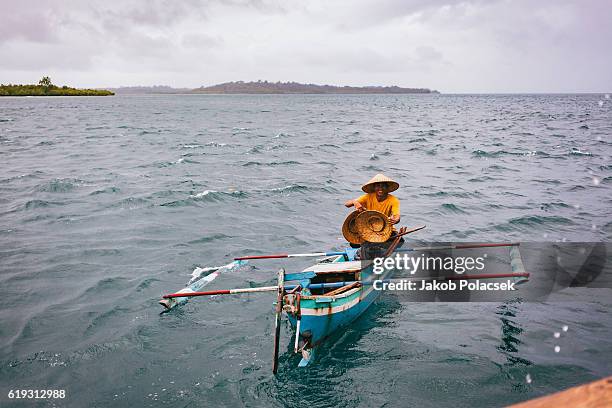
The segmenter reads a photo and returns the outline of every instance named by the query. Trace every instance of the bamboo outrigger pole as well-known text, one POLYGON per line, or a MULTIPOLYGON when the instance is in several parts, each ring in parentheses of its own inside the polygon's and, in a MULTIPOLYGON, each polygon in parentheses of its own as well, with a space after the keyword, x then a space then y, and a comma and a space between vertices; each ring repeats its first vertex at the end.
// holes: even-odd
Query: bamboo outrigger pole
MULTIPOLYGON (((448 276, 426 277, 411 276, 400 279, 390 279, 380 280, 384 283, 399 282, 403 280, 417 281, 424 280, 465 280, 488 279, 511 278, 529 278, 531 273, 525 272, 517 272, 515 273, 481 274, 448 276)), ((248 293, 269 292, 277 291, 279 286, 267 286, 265 287, 247 288, 220 290, 201 292, 179 293, 164 295, 163 298, 168 299, 178 297, 193 297, 248 293)), ((308 289, 336 288, 358 283, 365 285, 372 285, 374 281, 342 281, 340 282, 316 283, 308 285, 308 289)), ((300 285, 284 285, 284 291, 292 290, 300 285)))
POLYGON ((307 253, 285 254, 256 255, 239 257, 234 258, 234 260, 244 260, 267 259, 292 258, 295 257, 307 257, 328 256, 332 256, 343 255, 346 253, 343 251, 339 252, 321 252, 307 253))

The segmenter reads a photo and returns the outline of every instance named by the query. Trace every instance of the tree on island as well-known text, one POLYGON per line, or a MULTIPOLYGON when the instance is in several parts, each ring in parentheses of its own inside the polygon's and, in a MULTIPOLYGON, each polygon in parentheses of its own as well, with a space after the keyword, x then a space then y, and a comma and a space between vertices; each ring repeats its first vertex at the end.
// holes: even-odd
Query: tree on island
POLYGON ((0 84, 0 96, 101 96, 114 95, 112 91, 97 89, 81 89, 71 88, 65 85, 61 87, 61 88, 53 84, 49 76, 43 76, 37 85, 6 85, 0 84))
POLYGON ((39 81, 39 85, 40 85, 46 88, 53 86, 53 85, 49 76, 43 76, 41 80, 39 81))

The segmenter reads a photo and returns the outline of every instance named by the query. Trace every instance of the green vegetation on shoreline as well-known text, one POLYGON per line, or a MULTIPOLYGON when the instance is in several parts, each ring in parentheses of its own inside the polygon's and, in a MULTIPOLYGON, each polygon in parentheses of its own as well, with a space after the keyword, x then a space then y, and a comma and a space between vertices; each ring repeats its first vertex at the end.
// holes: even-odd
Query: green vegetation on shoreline
POLYGON ((65 86, 60 87, 52 84, 49 77, 43 77, 37 85, 17 85, 7 84, 9 85, 0 84, 0 96, 105 96, 114 95, 114 93, 107 90, 85 89, 78 89, 65 86))

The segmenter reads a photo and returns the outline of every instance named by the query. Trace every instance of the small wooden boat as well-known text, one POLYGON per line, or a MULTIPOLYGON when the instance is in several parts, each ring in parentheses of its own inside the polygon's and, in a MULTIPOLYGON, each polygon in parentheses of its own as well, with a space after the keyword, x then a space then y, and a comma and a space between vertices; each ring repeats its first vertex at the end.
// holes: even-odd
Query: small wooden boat
MULTIPOLYGON (((197 292, 204 285, 192 284, 179 292, 163 296, 160 304, 169 309, 184 302, 190 297, 261 292, 277 292, 273 363, 273 372, 276 373, 278 366, 280 327, 283 312, 296 331, 293 344, 293 352, 303 355, 298 367, 305 367, 312 363, 315 349, 324 339, 340 329, 348 326, 367 310, 383 291, 374 288, 374 282, 389 281, 388 277, 393 271, 387 270, 381 274, 374 274, 372 261, 356 260, 357 251, 348 247, 345 251, 325 253, 262 255, 235 258, 236 265, 230 263, 227 267, 231 268, 242 265, 246 260, 319 256, 324 256, 318 262, 300 272, 288 273, 282 268, 278 273, 278 284, 274 286, 251 288, 216 290, 205 292, 197 292)), ((510 257, 512 273, 450 276, 435 278, 445 280, 514 278, 517 284, 527 281, 530 275, 525 270, 518 248, 519 243, 481 244, 474 244, 398 249, 399 236, 382 256, 388 256, 396 251, 401 252, 494 247, 510 247, 510 257)), ((218 273, 212 278, 204 277, 206 284, 210 283, 218 273)), ((420 276, 420 280, 434 279, 420 276)))

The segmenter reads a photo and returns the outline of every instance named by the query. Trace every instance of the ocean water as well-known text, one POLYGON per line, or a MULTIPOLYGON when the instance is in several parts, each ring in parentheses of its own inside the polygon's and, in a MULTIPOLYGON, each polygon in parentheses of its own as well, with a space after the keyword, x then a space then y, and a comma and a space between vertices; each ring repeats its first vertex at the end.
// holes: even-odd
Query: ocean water
MULTIPOLYGON (((348 211, 341 203, 360 194, 361 184, 380 171, 401 183, 402 226, 428 225, 411 240, 438 241, 612 241, 612 99, 602 95, 333 95, 219 96, 195 95, 29 98, 0 98, 0 399, 1 406, 64 406, 73 407, 184 406, 365 406, 504 406, 612 374, 612 290, 575 288, 564 292, 563 301, 484 303, 414 303, 386 293, 351 328, 330 338, 319 351, 315 365, 305 370, 295 369, 300 358, 289 352, 292 330, 283 322, 279 374, 272 376, 273 294, 256 294, 195 299, 168 313, 160 314, 159 297, 183 287, 196 267, 223 265, 238 255, 339 250, 345 245, 339 228, 348 211), (65 389, 65 399, 14 400, 6 397, 11 389, 65 389)), ((309 260, 262 261, 221 275, 208 289, 273 285, 278 268, 302 270, 309 260)))

